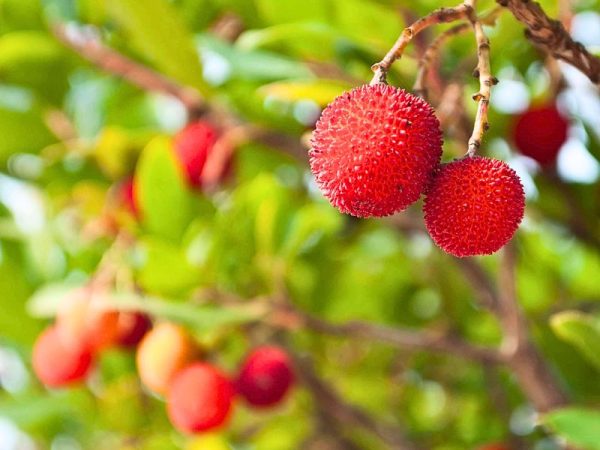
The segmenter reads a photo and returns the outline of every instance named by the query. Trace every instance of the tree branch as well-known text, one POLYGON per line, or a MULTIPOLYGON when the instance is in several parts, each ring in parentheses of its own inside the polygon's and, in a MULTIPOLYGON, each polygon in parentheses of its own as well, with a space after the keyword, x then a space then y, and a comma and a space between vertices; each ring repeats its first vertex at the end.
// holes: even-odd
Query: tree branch
POLYGON ((555 58, 562 60, 577 68, 583 73, 595 84, 600 84, 600 58, 593 55, 580 43, 573 40, 561 22, 549 18, 537 2, 529 0, 496 0, 498 4, 509 9, 516 19, 526 25, 525 35, 532 43, 555 58))

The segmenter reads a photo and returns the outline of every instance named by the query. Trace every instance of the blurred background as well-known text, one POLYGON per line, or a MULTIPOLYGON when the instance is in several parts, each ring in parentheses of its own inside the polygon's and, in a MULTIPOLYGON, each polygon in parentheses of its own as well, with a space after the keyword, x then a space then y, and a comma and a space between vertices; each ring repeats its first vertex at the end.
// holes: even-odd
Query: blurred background
MULTIPOLYGON (((405 26, 434 9, 455 3, 433 0, 0 0, 0 450, 157 449, 413 449, 460 450, 497 442, 518 449, 600 448, 600 99, 597 87, 573 67, 548 59, 525 39, 522 24, 490 0, 478 1, 477 12, 488 19, 485 30, 490 39, 492 73, 501 81, 492 91, 489 129, 480 153, 507 161, 520 175, 527 195, 526 216, 508 251, 464 261, 445 254, 432 243, 423 226, 421 201, 391 219, 359 220, 340 214, 320 195, 307 165, 308 139, 321 110, 339 94, 372 79, 371 65, 383 57, 405 26), (37 336, 54 318, 69 292, 97 282, 115 309, 136 307, 154 320, 178 322, 203 347, 206 358, 232 374, 248 349, 260 344, 278 342, 300 363, 299 384, 279 407, 257 413, 240 403, 227 426, 209 435, 189 436, 176 431, 167 419, 163 399, 140 385, 133 351, 111 349, 101 353, 88 380, 65 389, 46 389, 32 372, 31 351, 37 336), (507 330, 485 303, 511 290, 502 276, 504 265, 513 264, 515 295, 536 352, 568 402, 549 413, 535 404, 514 367, 440 348, 422 336, 435 336, 493 350, 501 346, 507 330), (516 119, 538 105, 554 105, 568 123, 568 135, 555 159, 543 164, 519 152, 513 136, 516 119), (173 154, 172 136, 198 117, 213 124, 218 133, 219 149, 201 189, 190 187, 173 154), (357 320, 415 335, 421 344, 367 337, 342 325, 357 320), (275 315, 282 303, 290 311, 275 315)), ((437 108, 445 132, 444 161, 464 155, 477 104, 470 98, 480 87, 472 72, 477 63, 474 37, 469 30, 445 42, 425 79, 429 101, 437 108)), ((592 53, 600 56, 600 2, 596 0, 542 0, 540 5, 592 53)), ((440 25, 419 34, 389 74, 390 84, 412 90, 421 57, 434 38, 453 25, 440 25)))

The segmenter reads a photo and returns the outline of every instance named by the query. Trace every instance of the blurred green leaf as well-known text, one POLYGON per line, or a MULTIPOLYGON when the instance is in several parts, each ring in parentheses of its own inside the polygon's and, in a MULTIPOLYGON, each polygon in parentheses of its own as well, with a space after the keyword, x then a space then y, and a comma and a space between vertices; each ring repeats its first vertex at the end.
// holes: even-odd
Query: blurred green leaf
POLYGON ((147 58, 166 74, 186 85, 195 87, 206 95, 208 91, 202 77, 202 68, 199 57, 194 47, 192 37, 177 10, 166 0, 145 0, 141 2, 137 0, 107 0, 107 7, 109 14, 121 24, 132 41, 133 45, 147 58))
POLYGON ((574 345, 582 354, 600 370, 600 324, 590 316, 576 311, 566 311, 554 315, 551 319, 551 325, 554 331, 558 336, 574 345))
POLYGON ((188 190, 181 170, 173 154, 171 140, 166 137, 157 137, 146 146, 141 155, 136 170, 135 178, 137 198, 140 204, 143 225, 152 233, 172 241, 179 241, 193 217, 192 195, 188 190))
POLYGON ((545 425, 572 444, 587 450, 600 450, 600 411, 581 408, 565 408, 545 415, 542 420, 545 425))
POLYGON ((260 92, 266 96, 272 96, 286 101, 311 100, 321 106, 325 106, 344 92, 349 90, 353 87, 350 83, 332 80, 326 80, 320 79, 318 80, 294 81, 287 81, 277 82, 265 85, 260 88, 260 92))
POLYGON ((0 128, 2 131, 0 134, 0 164, 4 164, 10 155, 20 152, 29 153, 33 153, 38 152, 45 147, 57 142, 57 139, 49 130, 38 112, 30 111, 21 111, 11 110, 0 107, 0 128))

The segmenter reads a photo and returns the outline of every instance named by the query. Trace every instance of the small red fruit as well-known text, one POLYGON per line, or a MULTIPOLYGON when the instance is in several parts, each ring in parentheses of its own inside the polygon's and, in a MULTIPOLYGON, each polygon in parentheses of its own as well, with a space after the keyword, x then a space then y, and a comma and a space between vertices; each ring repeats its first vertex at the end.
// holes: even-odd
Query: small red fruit
POLYGON ((144 336, 152 327, 152 323, 149 317, 145 314, 138 312, 120 312, 118 320, 118 328, 116 344, 122 347, 131 348, 137 346, 144 336))
POLYGON ((510 450, 510 448, 504 444, 500 443, 494 443, 490 444, 486 444, 477 448, 477 450, 510 450))
POLYGON ((123 180, 118 187, 118 200, 121 205, 130 213, 137 218, 139 217, 140 213, 136 196, 136 190, 134 178, 130 176, 123 180))
POLYGON ((280 348, 272 346, 264 346, 256 349, 249 354, 243 363, 236 382, 237 391, 243 396, 250 405, 258 407, 269 407, 281 401, 294 383, 294 374, 291 361, 287 354, 280 348))
POLYGON ((515 145, 522 154, 535 160, 541 165, 549 165, 555 162, 558 153, 567 138, 568 128, 568 122, 560 113, 554 104, 531 108, 516 118, 513 132, 515 145))
POLYGON ((188 125, 175 136, 174 141, 174 145, 175 153, 190 186, 194 188, 200 188, 202 184, 202 174, 207 158, 211 151, 218 137, 218 133, 212 125, 205 121, 197 121, 188 125))
POLYGON ((510 240, 521 222, 524 212, 525 200, 523 188, 517 175, 506 163, 494 159, 479 157, 469 157, 440 166, 428 190, 424 204, 425 224, 434 242, 447 253, 459 257, 489 254, 496 252, 510 240))
POLYGON ((215 429, 224 424, 231 413, 234 394, 234 390, 228 378, 218 369, 206 363, 197 362, 189 366, 177 374, 172 383, 167 396, 167 409, 170 420, 175 427, 183 432, 193 433, 215 429))
POLYGON ((342 212, 359 217, 386 216, 401 211, 417 200, 428 184, 442 154, 442 135, 439 123, 431 106, 422 99, 403 90, 383 84, 358 87, 336 98, 323 112, 316 126, 311 142, 310 165, 318 186, 331 203, 342 212))
POLYGON ((44 384, 50 387, 59 387, 83 380, 87 375, 91 367, 92 361, 92 354, 85 346, 74 346, 66 344, 61 338, 55 325, 46 329, 37 339, 33 348, 32 359, 33 370, 40 381, 44 384))

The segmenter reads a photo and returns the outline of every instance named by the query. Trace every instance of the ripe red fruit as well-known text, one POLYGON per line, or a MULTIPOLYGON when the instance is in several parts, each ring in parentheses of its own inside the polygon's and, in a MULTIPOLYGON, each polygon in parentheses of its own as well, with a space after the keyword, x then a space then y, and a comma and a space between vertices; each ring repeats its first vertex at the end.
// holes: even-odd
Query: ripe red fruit
POLYGON ((118 329, 116 342, 118 346, 131 348, 137 346, 144 336, 152 327, 152 323, 149 317, 145 314, 138 312, 120 312, 118 320, 118 329))
POLYGON ((434 242, 447 253, 459 257, 489 254, 496 252, 510 240, 521 222, 524 212, 525 199, 523 188, 517 175, 507 164, 498 160, 480 157, 469 157, 440 166, 428 190, 424 204, 425 224, 434 242))
POLYGON ((174 143, 175 154, 190 186, 194 188, 200 188, 202 184, 202 172, 209 154, 218 138, 218 134, 214 127, 209 123, 205 121, 197 121, 188 125, 175 136, 174 143))
POLYGON ((491 444, 486 444, 477 448, 477 450, 511 450, 505 444, 499 443, 493 443, 491 444))
POLYGON ((522 154, 535 160, 542 165, 548 165, 554 163, 558 153, 567 138, 568 128, 568 122, 560 113, 554 104, 531 108, 516 118, 513 132, 515 145, 522 154))
POLYGON ((234 394, 234 390, 228 378, 218 369, 206 363, 197 362, 180 371, 173 381, 167 396, 167 409, 170 420, 175 427, 183 432, 193 433, 215 429, 225 423, 231 412, 234 394))
POLYGON ((310 165, 318 186, 331 203, 342 212, 359 217, 386 216, 402 210, 418 199, 430 180, 432 173, 440 160, 442 152, 442 135, 439 123, 431 106, 422 99, 403 90, 383 84, 358 87, 336 98, 323 112, 316 126, 311 142, 310 165))
POLYGON ((271 406, 281 401, 294 383, 294 375, 291 361, 288 356, 282 349, 272 346, 264 346, 256 349, 248 355, 243 363, 236 382, 236 387, 239 394, 243 396, 250 405, 258 407, 266 407, 271 406))
POLYGON ((117 191, 118 195, 118 200, 121 205, 135 217, 139 217, 140 213, 136 197, 136 191, 134 178, 130 176, 123 180, 119 186, 117 191))
POLYGON ((46 385, 52 387, 59 387, 82 380, 86 377, 91 367, 92 361, 92 353, 84 346, 73 346, 66 343, 62 340, 55 325, 46 329, 37 339, 33 348, 32 359, 33 370, 40 381, 46 385))

